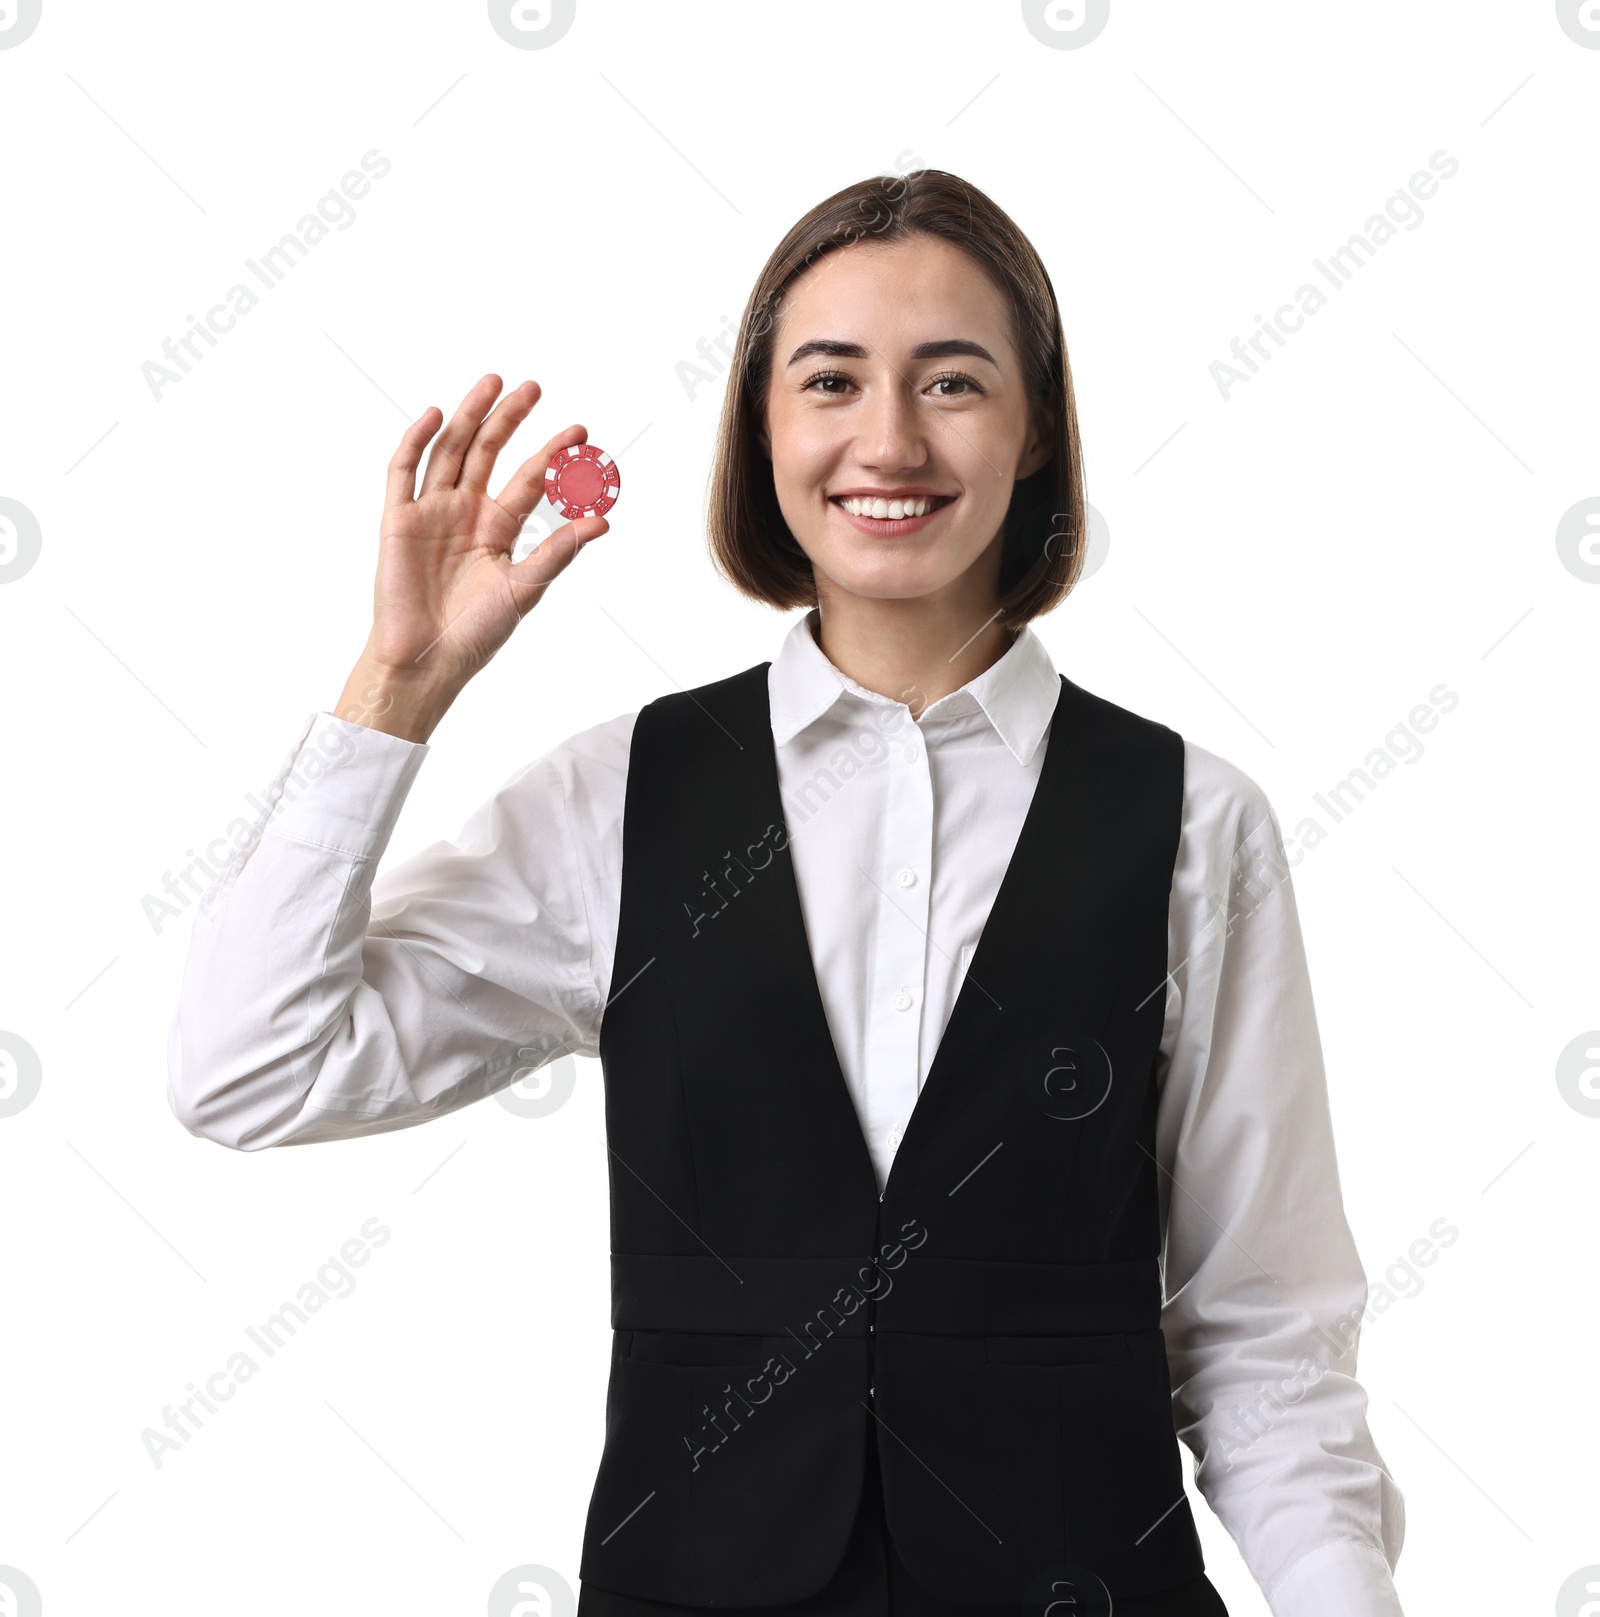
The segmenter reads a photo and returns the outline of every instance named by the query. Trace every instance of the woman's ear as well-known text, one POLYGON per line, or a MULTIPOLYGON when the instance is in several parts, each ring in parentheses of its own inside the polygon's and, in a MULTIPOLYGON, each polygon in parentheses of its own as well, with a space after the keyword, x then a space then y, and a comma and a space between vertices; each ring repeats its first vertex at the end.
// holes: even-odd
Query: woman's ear
POLYGON ((1030 412, 1030 436, 1017 472, 1018 480, 1037 472, 1051 461, 1056 447, 1055 421, 1052 414, 1036 406, 1030 412))

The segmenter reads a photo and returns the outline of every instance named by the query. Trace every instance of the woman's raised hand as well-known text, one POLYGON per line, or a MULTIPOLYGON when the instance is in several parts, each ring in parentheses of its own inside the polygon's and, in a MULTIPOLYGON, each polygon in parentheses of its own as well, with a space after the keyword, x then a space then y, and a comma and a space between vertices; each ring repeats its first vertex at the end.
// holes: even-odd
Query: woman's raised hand
POLYGON ((515 566, 510 558, 524 522, 543 494, 545 471, 556 452, 587 439, 584 426, 568 426, 521 464, 497 496, 490 497, 488 485, 497 457, 541 396, 537 382, 524 382, 491 410, 502 382, 491 373, 470 390, 441 434, 442 413, 432 406, 406 432, 389 466, 374 598, 374 620, 368 643, 335 710, 338 716, 417 741, 425 740, 466 682, 487 663, 585 543, 609 530, 604 517, 583 517, 559 527, 515 566), (415 479, 424 451, 438 432, 418 491, 415 479))

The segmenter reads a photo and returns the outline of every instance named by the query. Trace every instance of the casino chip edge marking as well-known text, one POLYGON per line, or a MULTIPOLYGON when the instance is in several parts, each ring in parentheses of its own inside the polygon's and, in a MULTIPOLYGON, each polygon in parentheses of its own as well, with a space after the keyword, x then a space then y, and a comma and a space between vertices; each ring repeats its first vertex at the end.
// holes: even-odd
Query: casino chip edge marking
POLYGON ((587 441, 558 452, 545 474, 545 493, 552 506, 569 519, 587 516, 604 516, 614 505, 620 491, 620 473, 612 457, 587 441))

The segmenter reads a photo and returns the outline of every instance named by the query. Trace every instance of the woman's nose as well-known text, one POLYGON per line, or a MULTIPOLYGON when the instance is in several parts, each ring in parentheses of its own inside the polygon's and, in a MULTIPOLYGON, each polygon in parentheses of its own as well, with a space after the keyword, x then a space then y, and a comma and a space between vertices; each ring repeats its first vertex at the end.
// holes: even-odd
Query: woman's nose
POLYGON ((922 464, 927 459, 927 447, 910 387, 903 377, 890 367, 867 396, 857 451, 866 465, 913 466, 922 464))

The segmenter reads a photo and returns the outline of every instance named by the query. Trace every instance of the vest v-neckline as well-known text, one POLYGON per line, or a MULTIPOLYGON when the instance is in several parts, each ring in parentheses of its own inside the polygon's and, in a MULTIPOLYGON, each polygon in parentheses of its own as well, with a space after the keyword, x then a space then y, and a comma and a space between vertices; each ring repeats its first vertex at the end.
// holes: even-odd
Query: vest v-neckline
MULTIPOLYGON (((1078 687, 1058 673, 1061 689, 1044 739, 1045 755, 1021 828, 918 1094, 878 1200, 886 1200, 896 1164, 927 1127, 930 1111, 954 1080, 948 1073, 972 1016, 974 998, 996 996, 983 986, 982 973, 990 971, 997 982, 1007 975, 992 969, 1018 941, 1012 937, 1024 883, 1062 856, 1061 826, 1050 821, 1063 808, 1075 722, 1080 710, 1078 687)), ((827 1088, 849 1108, 873 1186, 877 1187, 876 1165, 834 1041, 805 927, 791 838, 782 884, 783 925, 799 937, 799 952, 806 962, 804 996, 813 1042, 825 1053, 830 1072, 827 1088)), ((764 740, 760 755, 766 793, 788 832, 770 713, 769 663, 758 664, 764 740)))

